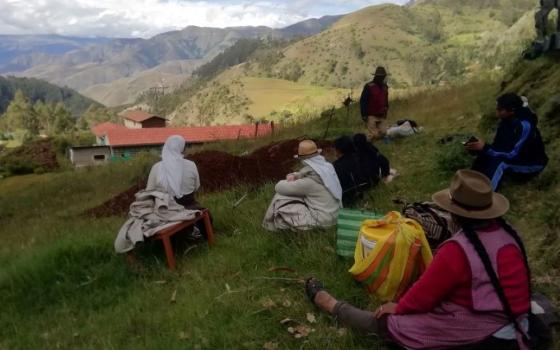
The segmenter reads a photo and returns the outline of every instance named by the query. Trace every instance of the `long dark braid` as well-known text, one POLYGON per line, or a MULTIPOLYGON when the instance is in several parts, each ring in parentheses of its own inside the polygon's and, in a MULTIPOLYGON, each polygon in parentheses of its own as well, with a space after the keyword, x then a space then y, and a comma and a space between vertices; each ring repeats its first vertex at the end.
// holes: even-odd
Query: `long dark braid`
POLYGON ((499 298, 504 309, 504 311, 510 322, 514 324, 515 330, 522 335, 523 341, 526 345, 529 341, 525 333, 521 328, 506 297, 504 290, 501 285, 498 277, 493 267, 489 256, 477 233, 469 223, 464 220, 460 220, 462 230, 469 241, 472 244, 480 258, 490 278, 492 284, 499 298))
POLYGON ((498 218, 498 222, 511 237, 515 240, 521 251, 524 259, 524 262, 528 278, 529 296, 533 295, 532 294, 531 277, 531 270, 529 266, 527 253, 525 247, 521 238, 515 229, 503 218, 498 218))

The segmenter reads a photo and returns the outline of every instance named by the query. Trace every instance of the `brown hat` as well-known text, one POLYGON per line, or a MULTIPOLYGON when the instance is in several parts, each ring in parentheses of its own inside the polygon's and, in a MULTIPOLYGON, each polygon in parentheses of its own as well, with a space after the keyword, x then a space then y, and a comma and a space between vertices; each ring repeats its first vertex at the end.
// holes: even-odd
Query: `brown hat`
POLYGON ((293 156, 295 157, 294 158, 302 160, 311 158, 320 154, 321 154, 322 150, 318 148, 315 142, 311 140, 304 140, 299 143, 298 148, 298 154, 293 156))
POLYGON ((509 202, 507 198, 500 194, 493 192, 490 180, 484 175, 478 172, 471 170, 460 170, 456 172, 449 188, 435 193, 432 197, 433 201, 445 210, 462 217, 477 219, 490 219, 502 216, 509 210, 509 202))
POLYGON ((381 66, 378 66, 373 74, 375 76, 387 76, 388 74, 385 68, 381 66))

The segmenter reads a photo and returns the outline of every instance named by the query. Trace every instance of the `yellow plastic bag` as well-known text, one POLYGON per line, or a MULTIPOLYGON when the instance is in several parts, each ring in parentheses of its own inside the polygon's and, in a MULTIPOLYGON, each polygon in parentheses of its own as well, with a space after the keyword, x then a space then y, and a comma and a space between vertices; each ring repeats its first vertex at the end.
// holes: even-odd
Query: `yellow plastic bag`
POLYGON ((404 218, 397 212, 390 212, 384 217, 377 220, 365 220, 362 225, 356 246, 354 266, 349 270, 356 280, 364 284, 369 292, 375 294, 384 301, 395 301, 400 298, 425 270, 432 260, 432 254, 422 228, 416 221, 404 218))

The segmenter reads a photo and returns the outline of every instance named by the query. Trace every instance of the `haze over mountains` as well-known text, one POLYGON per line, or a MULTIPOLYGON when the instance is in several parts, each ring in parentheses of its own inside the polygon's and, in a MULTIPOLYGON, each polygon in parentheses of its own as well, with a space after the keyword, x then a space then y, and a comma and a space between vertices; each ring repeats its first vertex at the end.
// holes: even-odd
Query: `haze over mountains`
POLYGON ((93 98, 111 105, 116 105, 132 102, 138 93, 164 80, 166 85, 175 85, 187 78, 194 68, 209 60, 241 38, 251 38, 290 39, 294 37, 310 35, 320 32, 337 20, 339 16, 327 16, 319 19, 311 19, 280 29, 257 27, 206 28, 190 26, 182 30, 163 33, 149 39, 92 39, 68 38, 53 36, 3 36, 4 42, 0 47, 0 56, 7 57, 0 62, 0 74, 11 74, 39 78, 58 85, 71 87, 85 93, 93 98), (134 93, 122 94, 123 88, 130 85, 134 87, 134 93), (116 89, 106 85, 116 81, 116 89), (121 92, 121 97, 112 96, 113 92, 121 92))

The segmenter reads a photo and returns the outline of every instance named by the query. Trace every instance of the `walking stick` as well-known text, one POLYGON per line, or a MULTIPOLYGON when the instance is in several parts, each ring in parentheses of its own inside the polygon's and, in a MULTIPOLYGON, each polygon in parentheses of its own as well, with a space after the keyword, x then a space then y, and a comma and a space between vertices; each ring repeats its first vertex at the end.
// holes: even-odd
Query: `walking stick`
POLYGON ((334 116, 335 107, 332 107, 330 111, 329 120, 328 119, 327 127, 325 131, 324 135, 322 139, 325 140, 328 134, 328 130, 329 131, 333 116, 334 116))

